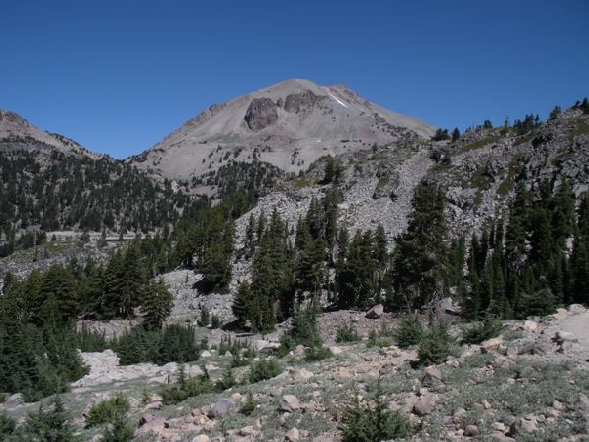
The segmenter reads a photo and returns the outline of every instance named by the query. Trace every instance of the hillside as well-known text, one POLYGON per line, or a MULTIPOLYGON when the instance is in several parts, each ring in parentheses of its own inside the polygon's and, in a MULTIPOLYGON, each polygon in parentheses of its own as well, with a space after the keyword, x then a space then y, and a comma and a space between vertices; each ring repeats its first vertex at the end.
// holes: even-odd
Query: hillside
POLYGON ((75 142, 63 136, 47 133, 39 130, 14 113, 0 111, 0 240, 1 256, 10 253, 20 237, 33 230, 41 230, 45 232, 65 230, 116 231, 147 232, 162 228, 178 220, 191 199, 172 188, 169 182, 156 183, 134 167, 108 157, 92 153, 75 142))
POLYGON ((365 150, 376 144, 382 145, 404 140, 412 140, 433 135, 433 128, 420 120, 394 113, 364 99, 345 86, 319 86, 307 80, 288 80, 220 104, 212 106, 184 124, 146 152, 129 160, 142 169, 172 179, 189 180, 218 169, 229 162, 250 162, 258 161, 271 164, 283 171, 296 172, 306 169, 318 157, 365 150))

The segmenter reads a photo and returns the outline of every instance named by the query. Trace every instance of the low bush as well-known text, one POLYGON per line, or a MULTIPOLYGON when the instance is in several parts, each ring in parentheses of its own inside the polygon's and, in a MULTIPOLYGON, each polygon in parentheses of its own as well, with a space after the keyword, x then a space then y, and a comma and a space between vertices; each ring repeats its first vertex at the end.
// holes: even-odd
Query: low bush
POLYGON ((130 406, 126 396, 121 393, 117 393, 117 395, 110 399, 104 400, 93 405, 85 418, 87 426, 92 427, 113 423, 118 418, 126 415, 130 408, 130 406))
POLYGON ((102 333, 90 330, 85 327, 83 327, 75 332, 76 333, 78 348, 83 352, 102 352, 107 349, 111 347, 112 344, 107 340, 104 331, 102 333))
POLYGON ((285 354, 292 350, 298 345, 302 345, 306 347, 320 347, 322 343, 316 321, 316 315, 314 311, 310 309, 305 310, 300 310, 293 315, 292 322, 292 326, 287 332, 283 334, 281 339, 282 349, 282 353, 285 354))
POLYGON ((437 364, 445 361, 450 351, 450 344, 452 343, 452 339, 445 324, 440 322, 430 325, 427 331, 424 332, 418 351, 418 357, 421 364, 426 365, 437 364))
POLYGON ((9 436, 13 434, 16 428, 16 421, 8 416, 4 415, 5 414, 0 414, 0 440, 5 440, 9 436))
POLYGON ((63 403, 60 397, 54 397, 48 410, 40 404, 38 412, 30 413, 24 424, 15 430, 16 440, 31 441, 66 441, 70 442, 79 441, 73 426, 71 425, 69 415, 65 410, 63 403))
POLYGON ((305 360, 310 361, 318 361, 322 360, 327 359, 333 356, 331 352, 328 348, 324 347, 311 347, 305 350, 305 360))
POLYGON ((367 403, 361 403, 356 395, 351 403, 343 412, 340 428, 343 442, 358 442, 362 441, 373 442, 378 442, 382 440, 390 440, 398 438, 407 438, 414 434, 416 430, 406 417, 397 411, 391 411, 388 406, 387 402, 383 396, 379 378, 377 385, 376 394, 374 399, 375 405, 371 406, 367 403))
POLYGON ((115 417, 113 421, 107 425, 101 442, 127 442, 132 440, 134 435, 134 429, 130 423, 128 417, 125 415, 120 415, 115 417))
POLYGON ((189 398, 198 396, 204 394, 210 393, 214 391, 214 387, 210 379, 209 373, 205 369, 203 374, 193 378, 187 377, 185 371, 184 365, 180 364, 178 371, 178 379, 176 383, 168 386, 164 386, 162 390, 162 400, 167 404, 179 402, 189 398))
POLYGON ((240 413, 244 415, 249 416, 253 413, 257 405, 256 401, 254 400, 252 392, 248 392, 246 399, 240 410, 240 413))
POLYGON ((382 326, 379 331, 374 329, 369 333, 368 340, 366 345, 369 347, 391 347, 394 343, 394 331, 382 326))
POLYGON ((251 366, 249 379, 251 383, 254 383, 272 378, 279 375, 282 371, 282 367, 278 361, 274 360, 260 360, 262 361, 254 362, 251 366))
POLYGON ((463 334, 462 341, 466 344, 479 344, 484 341, 490 339, 499 335, 503 329, 502 323, 497 319, 490 317, 485 317, 484 320, 476 323, 463 329, 463 334))
POLYGON ((397 345, 401 348, 407 348, 411 346, 419 344, 423 335, 423 326, 416 316, 411 315, 402 319, 399 325, 394 331, 394 335, 397 345))
POLYGON ((360 341, 361 339, 357 331, 351 322, 346 324, 339 324, 337 328, 336 335, 336 342, 341 343, 347 343, 360 341))
POLYGON ((221 392, 233 387, 233 386, 238 385, 234 375, 230 367, 224 373, 221 379, 218 380, 215 384, 215 390, 219 391, 221 392))

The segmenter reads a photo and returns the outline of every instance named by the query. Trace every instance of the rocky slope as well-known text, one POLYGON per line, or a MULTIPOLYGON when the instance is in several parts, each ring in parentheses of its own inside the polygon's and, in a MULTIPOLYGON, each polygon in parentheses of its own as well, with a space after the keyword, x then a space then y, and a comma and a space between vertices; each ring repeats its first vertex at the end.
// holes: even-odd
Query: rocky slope
MULTIPOLYGON (((83 440, 98 440, 103 429, 84 427, 84 416, 93 404, 122 392, 129 398, 130 408, 129 418, 138 441, 290 441, 305 440, 322 442, 342 440, 341 426, 343 414, 355 394, 363 407, 374 407, 375 388, 379 381, 387 410, 397 410, 415 426, 416 434, 409 440, 496 441, 565 440, 570 441, 585 440, 589 434, 589 392, 587 355, 589 348, 589 312, 577 304, 548 317, 522 321, 507 321, 501 334, 478 345, 460 344, 461 325, 451 326, 457 341, 446 361, 436 365, 419 366, 416 348, 401 349, 389 341, 371 348, 366 339, 370 331, 395 326, 399 321, 386 313, 377 319, 368 319, 360 312, 335 312, 322 314, 318 320, 322 335, 334 356, 326 360, 314 362, 305 361, 302 349, 297 349, 280 361, 283 373, 266 381, 248 383, 249 367, 233 368, 237 381, 247 381, 220 392, 208 393, 174 404, 165 404, 160 396, 162 385, 174 381, 177 368, 175 362, 160 367, 150 364, 120 366, 117 357, 109 349, 102 353, 84 353, 83 358, 90 367, 90 373, 72 386, 72 391, 62 396, 83 440), (354 343, 333 344, 337 324, 352 323, 364 340, 354 343), (249 392, 253 395, 255 405, 250 415, 241 411, 249 392)), ((192 376, 200 375, 204 366, 214 380, 220 379, 231 364, 231 355, 212 350, 202 352, 200 364, 191 363, 186 366, 186 373, 192 376)), ((38 403, 25 404, 16 394, 0 405, 0 410, 17 419, 38 408, 38 403)), ((271 348, 271 343, 252 337, 252 343, 259 351, 255 359, 267 357, 260 350, 271 348)))
POLYGON ((375 144, 381 145, 399 141, 432 136, 433 128, 420 120, 391 112, 367 101, 345 86, 319 86, 307 80, 288 80, 221 104, 212 106, 180 127, 146 152, 131 159, 132 164, 168 178, 187 180, 217 169, 231 160, 249 162, 256 160, 270 163, 285 171, 298 171, 306 168, 316 159, 325 155, 334 155, 365 150, 375 144))

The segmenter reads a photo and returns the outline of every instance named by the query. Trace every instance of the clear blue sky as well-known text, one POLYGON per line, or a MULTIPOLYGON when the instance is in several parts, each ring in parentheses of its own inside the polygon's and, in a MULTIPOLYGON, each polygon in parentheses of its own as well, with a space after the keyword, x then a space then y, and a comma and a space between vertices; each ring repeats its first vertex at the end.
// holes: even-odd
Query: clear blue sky
POLYGON ((72 137, 90 149, 121 158, 146 149, 207 106, 289 78, 306 78, 321 84, 345 83, 368 99, 397 112, 417 116, 438 127, 464 128, 488 118, 500 125, 506 116, 517 118, 530 111, 545 117, 554 104, 567 105, 589 94, 589 0, 410 1, 292 1, 165 1, 137 0, 53 1, 1 0, 0 108, 16 111, 37 126, 72 137))

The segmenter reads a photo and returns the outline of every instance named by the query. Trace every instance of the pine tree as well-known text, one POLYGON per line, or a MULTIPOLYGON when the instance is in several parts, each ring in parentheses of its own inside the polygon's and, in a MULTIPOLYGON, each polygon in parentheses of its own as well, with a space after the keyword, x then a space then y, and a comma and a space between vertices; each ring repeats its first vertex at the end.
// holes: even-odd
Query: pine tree
POLYGON ((409 309, 426 304, 443 293, 440 286, 445 270, 446 249, 444 243, 447 231, 444 212, 444 194, 441 189, 422 183, 417 187, 413 202, 413 210, 409 218, 409 225, 406 233, 399 238, 393 259, 393 277, 395 292, 409 309))
POLYGON ((163 282, 151 282, 146 285, 142 297, 141 311, 142 313, 144 326, 149 329, 160 329, 172 310, 173 302, 173 298, 171 294, 167 289, 163 282))

